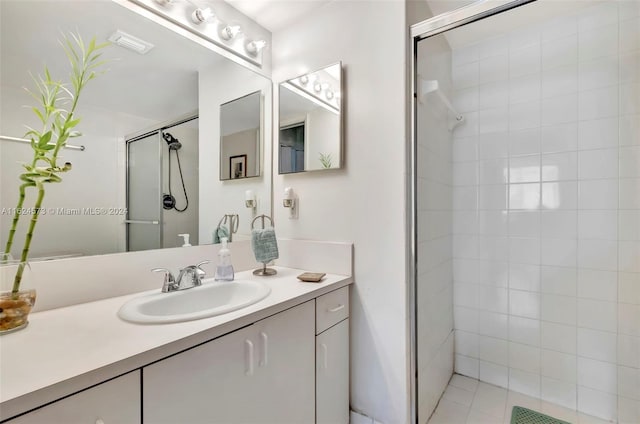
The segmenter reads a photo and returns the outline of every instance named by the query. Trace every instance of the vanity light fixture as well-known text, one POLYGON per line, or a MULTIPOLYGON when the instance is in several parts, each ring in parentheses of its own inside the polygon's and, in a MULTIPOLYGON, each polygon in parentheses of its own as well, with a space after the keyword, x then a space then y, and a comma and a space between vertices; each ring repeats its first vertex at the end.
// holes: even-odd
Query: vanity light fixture
POLYGON ((334 93, 331 89, 327 89, 325 93, 325 97, 329 100, 335 99, 334 98, 334 93))
POLYGON ((212 9, 207 7, 203 9, 202 8, 198 8, 194 10, 191 16, 192 21, 196 24, 199 24, 212 21, 214 19, 215 15, 212 9))
POLYGON ((309 77, 308 75, 304 75, 300 77, 299 80, 302 85, 307 85, 309 82, 309 77))
POLYGON ((292 188, 287 186, 284 191, 283 206, 289 209, 290 213, 289 214, 289 219, 294 219, 298 218, 298 206, 296 196, 292 188))
POLYGON ((255 213, 255 211, 257 207, 257 203, 256 199, 255 194, 252 190, 246 190, 245 193, 245 207, 252 209, 255 213))
POLYGON ((236 37, 236 36, 240 31, 240 26, 236 25, 226 25, 221 31, 221 37, 225 40, 231 40, 236 37))
POLYGON ((258 40, 256 41, 252 41, 246 44, 246 50, 250 55, 255 56, 266 46, 267 42, 263 40, 258 40))

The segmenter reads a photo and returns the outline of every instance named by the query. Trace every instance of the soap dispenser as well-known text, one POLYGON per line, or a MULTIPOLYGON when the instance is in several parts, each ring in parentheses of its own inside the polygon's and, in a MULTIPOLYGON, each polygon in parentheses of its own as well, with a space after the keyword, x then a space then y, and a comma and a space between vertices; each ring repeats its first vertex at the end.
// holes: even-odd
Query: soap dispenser
POLYGON ((214 277, 216 281, 234 281, 234 270, 231 261, 231 253, 227 246, 229 240, 224 236, 221 240, 222 246, 218 254, 218 262, 215 273, 215 277, 214 277))
POLYGON ((190 234, 184 233, 186 234, 178 234, 178 237, 183 237, 183 242, 185 243, 181 246, 184 247, 189 247, 193 246, 190 243, 190 234))

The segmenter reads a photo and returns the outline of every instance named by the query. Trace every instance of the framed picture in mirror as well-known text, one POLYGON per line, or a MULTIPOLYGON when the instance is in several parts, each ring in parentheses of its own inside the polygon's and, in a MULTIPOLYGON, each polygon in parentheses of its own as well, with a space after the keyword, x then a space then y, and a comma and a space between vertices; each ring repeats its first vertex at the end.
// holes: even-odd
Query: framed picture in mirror
POLYGON ((278 169, 280 174, 337 169, 341 168, 343 163, 342 128, 342 94, 343 90, 342 73, 342 62, 282 82, 279 87, 278 169))
POLYGON ((229 160, 230 161, 229 166, 230 173, 229 178, 232 179, 247 178, 247 154, 240 155, 231 156, 229 160))

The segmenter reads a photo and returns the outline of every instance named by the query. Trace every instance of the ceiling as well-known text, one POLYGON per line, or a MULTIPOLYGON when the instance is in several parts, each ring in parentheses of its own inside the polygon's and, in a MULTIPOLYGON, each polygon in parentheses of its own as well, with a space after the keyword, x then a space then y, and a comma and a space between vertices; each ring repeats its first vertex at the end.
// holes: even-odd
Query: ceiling
POLYGON ((334 0, 224 0, 229 4, 254 20, 262 26, 273 33, 278 31, 295 22, 302 17, 311 13, 316 9, 329 3, 334 0))
POLYGON ((80 103, 145 118, 163 121, 197 110, 198 106, 198 70, 204 67, 215 66, 226 59, 195 43, 109 0, 79 1, 75 0, 47 1, 38 2, 35 8, 33 2, 21 0, 1 0, 0 5, 0 81, 3 88, 34 87, 28 73, 42 73, 45 63, 55 78, 66 80, 69 70, 68 62, 58 42, 63 32, 79 32, 86 41, 95 36, 100 40, 105 41, 115 30, 119 29, 155 45, 153 49, 144 56, 114 45, 106 49, 103 57, 108 60, 108 72, 91 81, 83 95, 80 103))

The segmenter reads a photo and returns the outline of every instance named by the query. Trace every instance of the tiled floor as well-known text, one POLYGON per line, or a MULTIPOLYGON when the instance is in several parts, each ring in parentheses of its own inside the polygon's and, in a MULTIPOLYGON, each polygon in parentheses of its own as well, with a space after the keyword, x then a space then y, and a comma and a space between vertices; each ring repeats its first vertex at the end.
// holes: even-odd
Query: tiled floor
POLYGON ((459 375, 454 374, 434 413, 428 423, 430 424, 510 424, 512 406, 520 406, 537 411, 574 424, 604 424, 609 422, 601 419, 581 414, 569 409, 533 398, 525 395, 459 375))

